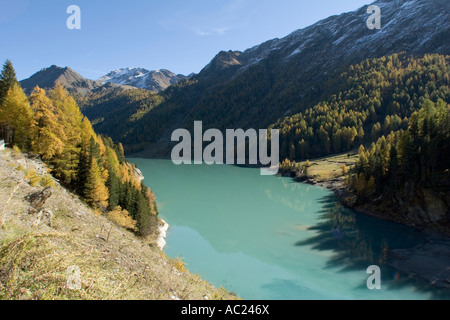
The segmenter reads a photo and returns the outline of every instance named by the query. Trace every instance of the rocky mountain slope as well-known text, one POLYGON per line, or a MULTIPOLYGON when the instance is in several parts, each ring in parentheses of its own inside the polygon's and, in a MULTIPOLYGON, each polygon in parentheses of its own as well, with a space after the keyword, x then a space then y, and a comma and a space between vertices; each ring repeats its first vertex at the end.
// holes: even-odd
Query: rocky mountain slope
MULTIPOLYGON (((373 3, 381 8, 382 21, 380 30, 370 30, 365 23, 369 17, 366 5, 358 10, 327 18, 308 27, 294 32, 284 38, 271 40, 242 52, 236 51, 221 52, 197 75, 192 78, 192 83, 170 91, 166 101, 159 108, 171 111, 172 115, 182 116, 184 120, 180 121, 175 116, 169 117, 165 127, 178 126, 190 128, 194 120, 202 120, 205 127, 212 127, 220 129, 233 128, 266 128, 281 118, 301 112, 326 99, 332 94, 334 87, 330 87, 330 82, 351 66, 368 59, 381 57, 396 53, 404 52, 408 55, 421 56, 427 53, 450 54, 450 42, 445 39, 450 38, 450 2, 443 0, 380 0, 373 3)), ((156 141, 168 141, 167 132, 161 131, 159 139, 152 135, 148 150, 143 154, 162 154, 169 148, 156 141)), ((156 109, 142 117, 140 122, 147 123, 159 111, 156 109)), ((127 132, 128 137, 134 135, 127 132)))
POLYGON ((127 85, 143 89, 149 90, 153 92, 159 92, 164 90, 168 87, 181 81, 186 78, 184 75, 177 75, 170 71, 165 69, 151 71, 141 68, 126 68, 124 69, 119 69, 111 72, 97 80, 98 82, 105 83, 111 83, 123 85, 127 85))
MULTIPOLYGON (((242 52, 236 51, 221 52, 199 73, 161 92, 157 103, 150 105, 142 99, 143 108, 136 108, 135 114, 123 116, 123 109, 115 108, 124 98, 124 94, 110 95, 102 98, 99 104, 88 102, 90 115, 101 115, 90 121, 102 126, 98 130, 123 143, 128 153, 147 149, 142 155, 165 157, 170 149, 170 132, 167 128, 191 128, 195 120, 202 120, 205 128, 267 128, 281 118, 299 113, 330 97, 335 89, 331 84, 342 72, 346 72, 350 66, 368 59, 404 52, 408 55, 421 56, 427 53, 450 54, 450 2, 446 0, 378 0, 373 3, 381 8, 381 29, 370 30, 365 23, 369 17, 366 6, 352 12, 330 17, 280 39, 273 39, 242 52), (101 116, 103 111, 108 109, 110 122, 101 116)), ((125 70, 124 77, 115 81, 125 83, 130 76, 134 85, 146 85, 144 70, 125 70)), ((133 103, 141 104, 136 98, 133 103)), ((88 84, 77 87, 87 88, 88 84)))
POLYGON ((0 152, 0 299, 47 299, 140 300, 145 299, 180 300, 234 299, 223 289, 217 289, 197 276, 188 272, 180 259, 170 259, 156 246, 156 239, 138 239, 134 234, 115 224, 102 214, 95 212, 48 175, 46 166, 40 161, 7 149, 0 152))
POLYGON ((51 67, 43 69, 31 76, 30 78, 19 81, 26 94, 31 93, 35 86, 45 89, 53 89, 57 83, 62 84, 64 88, 74 95, 83 97, 93 92, 96 92, 112 90, 118 90, 122 91, 132 89, 134 89, 130 86, 125 86, 112 83, 105 84, 101 82, 90 80, 83 77, 69 67, 63 68, 53 65, 51 67))
MULTIPOLYGON (((366 5, 356 11, 330 17, 308 27, 294 32, 281 39, 273 39, 242 52, 237 51, 221 52, 215 57, 211 63, 202 70, 198 77, 210 78, 225 70, 232 69, 231 78, 235 77, 251 67, 262 64, 269 59, 274 60, 269 64, 282 68, 286 66, 293 67, 299 75, 314 70, 319 66, 326 72, 331 72, 343 65, 353 64, 368 58, 374 58, 404 51, 414 55, 421 55, 425 53, 439 53, 448 54, 450 50, 450 44, 447 40, 450 36, 450 3, 445 0, 380 0, 372 3, 380 7, 382 15, 382 24, 380 30, 370 30, 366 25, 366 21, 369 16, 366 5)), ((320 73, 315 76, 321 77, 324 73, 320 73)))
POLYGON ((317 96, 323 84, 351 65, 372 58, 377 58, 395 53, 406 52, 410 55, 420 56, 426 53, 450 54, 450 42, 445 39, 450 38, 450 2, 443 0, 380 0, 373 3, 381 8, 382 24, 380 30, 370 30, 365 23, 368 18, 367 5, 353 12, 330 17, 280 39, 273 39, 242 52, 235 51, 221 52, 193 79, 217 84, 213 90, 203 90, 199 100, 191 110, 189 120, 204 114, 212 113, 211 117, 203 117, 203 121, 213 123, 213 118, 229 118, 225 123, 229 126, 262 126, 286 114, 293 114, 308 106, 301 102, 308 96, 317 96), (230 108, 238 104, 235 111, 230 108), (224 116, 225 109, 231 110, 224 116))

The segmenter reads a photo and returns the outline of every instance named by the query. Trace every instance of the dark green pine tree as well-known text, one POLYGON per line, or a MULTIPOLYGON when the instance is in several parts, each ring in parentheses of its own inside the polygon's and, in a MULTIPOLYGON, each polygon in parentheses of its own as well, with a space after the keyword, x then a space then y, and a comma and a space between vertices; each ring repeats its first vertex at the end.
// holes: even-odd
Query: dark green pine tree
POLYGON ((88 147, 86 146, 81 145, 80 148, 81 149, 80 153, 80 157, 77 170, 77 178, 75 183, 75 187, 78 193, 78 194, 82 195, 88 174, 91 157, 89 153, 88 147))
POLYGON ((7 59, 3 66, 3 69, 0 75, 0 105, 2 104, 4 99, 6 96, 8 91, 14 84, 18 83, 16 76, 16 74, 11 61, 7 59))
POLYGON ((91 158, 96 160, 99 166, 102 166, 102 162, 100 148, 99 144, 95 141, 94 137, 91 137, 90 140, 89 153, 91 157, 91 158))
POLYGON ((113 210, 118 206, 120 202, 121 192, 121 183, 115 172, 113 170, 109 170, 109 174, 108 178, 106 182, 106 185, 109 191, 109 199, 108 210, 113 210))
POLYGON ((125 182, 127 183, 122 184, 122 189, 120 195, 120 199, 119 204, 121 207, 129 212, 132 218, 136 220, 136 206, 135 206, 137 190, 134 187, 130 182, 125 182))
POLYGON ((118 159, 120 163, 124 163, 126 160, 125 158, 123 145, 120 143, 116 144, 118 145, 114 145, 114 148, 116 152, 118 159))
POLYGON ((398 154, 396 146, 393 146, 390 151, 390 159, 388 175, 389 181, 392 186, 397 186, 398 182, 399 169, 398 162, 398 154))
POLYGON ((136 215, 137 225, 139 232, 139 236, 145 237, 153 233, 153 228, 156 224, 155 221, 156 217, 152 215, 147 197, 142 193, 138 193, 136 201, 136 215))

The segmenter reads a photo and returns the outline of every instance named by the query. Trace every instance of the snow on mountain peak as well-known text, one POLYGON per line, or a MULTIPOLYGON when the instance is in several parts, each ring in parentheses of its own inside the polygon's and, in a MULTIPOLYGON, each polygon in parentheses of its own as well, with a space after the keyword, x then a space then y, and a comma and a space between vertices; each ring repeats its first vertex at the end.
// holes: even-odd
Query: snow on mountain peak
POLYGON ((131 86, 156 92, 160 92, 170 86, 186 78, 182 75, 177 75, 168 70, 164 69, 151 71, 143 68, 131 68, 121 68, 111 72, 98 79, 99 82, 106 83, 112 83, 131 86))

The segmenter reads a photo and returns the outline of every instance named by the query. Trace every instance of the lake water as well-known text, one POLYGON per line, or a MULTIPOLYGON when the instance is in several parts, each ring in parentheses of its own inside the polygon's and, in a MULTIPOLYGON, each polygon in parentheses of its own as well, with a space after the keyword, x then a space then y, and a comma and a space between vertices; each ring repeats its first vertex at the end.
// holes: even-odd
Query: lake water
POLYGON ((406 249, 419 245, 425 241, 424 235, 404 226, 360 215, 342 207, 332 192, 326 189, 294 182, 291 178, 260 176, 259 170, 225 165, 188 165, 176 166, 168 160, 128 159, 139 166, 145 177, 145 183, 155 192, 161 217, 170 224, 165 252, 170 257, 181 257, 191 272, 197 273, 217 287, 223 287, 246 300, 255 299, 261 300, 272 299, 294 300, 301 299, 419 299, 442 298, 438 291, 428 286, 420 280, 398 271, 392 267, 388 251, 394 249, 406 249), (368 290, 366 283, 370 275, 365 272, 370 265, 378 265, 381 269, 381 290, 368 290))

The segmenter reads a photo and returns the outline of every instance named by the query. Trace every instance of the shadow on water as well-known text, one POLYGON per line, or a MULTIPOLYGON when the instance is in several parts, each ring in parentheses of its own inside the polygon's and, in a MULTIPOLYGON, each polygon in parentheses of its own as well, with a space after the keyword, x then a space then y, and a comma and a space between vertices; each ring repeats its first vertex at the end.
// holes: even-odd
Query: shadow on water
MULTIPOLYGON (((296 300, 295 296, 296 297, 300 295, 305 296, 311 293, 310 289, 304 286, 298 284, 290 280, 280 279, 273 279, 270 283, 262 285, 261 288, 270 291, 272 296, 274 300, 296 300)), ((310 297, 311 300, 317 297, 310 297)))
MULTIPOLYGON (((412 286, 416 291, 430 294, 432 299, 450 299, 450 241, 446 238, 424 233, 403 225, 359 214, 341 205, 334 194, 318 200, 322 205, 320 222, 309 230, 317 231, 316 235, 308 239, 296 243, 297 246, 310 246, 317 251, 330 250, 334 253, 327 262, 327 267, 340 267, 341 271, 360 270, 366 270, 371 265, 378 265, 381 269, 382 282, 391 290, 412 286)), ((366 287, 366 283, 362 283, 360 287, 366 287)))

